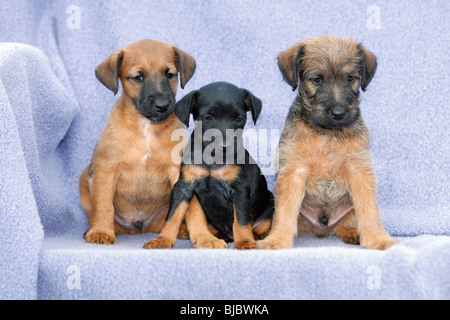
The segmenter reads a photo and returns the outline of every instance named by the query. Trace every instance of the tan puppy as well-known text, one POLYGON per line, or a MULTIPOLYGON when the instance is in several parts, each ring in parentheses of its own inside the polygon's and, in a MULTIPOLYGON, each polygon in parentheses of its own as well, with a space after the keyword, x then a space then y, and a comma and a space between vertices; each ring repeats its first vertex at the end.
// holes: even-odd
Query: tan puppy
POLYGON ((179 75, 182 89, 193 75, 196 66, 194 58, 170 44, 146 39, 131 44, 115 52, 96 68, 96 75, 99 81, 116 94, 118 90, 119 77, 123 87, 123 93, 113 107, 106 125, 96 147, 90 164, 81 175, 80 184, 80 201, 87 214, 90 226, 83 237, 87 242, 101 244, 116 244, 115 234, 149 232, 158 233, 163 225, 168 209, 172 187, 178 181, 180 169, 180 159, 172 159, 172 151, 179 142, 171 139, 172 132, 177 129, 185 129, 184 125, 175 115, 175 99, 179 75))
POLYGON ((365 91, 375 73, 377 65, 375 55, 353 40, 330 36, 322 36, 313 39, 302 41, 279 55, 279 67, 285 80, 295 89, 299 86, 299 92, 289 112, 279 146, 279 164, 275 189, 275 211, 272 230, 267 238, 256 244, 258 248, 272 249, 292 247, 297 232, 308 235, 326 235, 334 233, 348 243, 360 244, 366 248, 386 249, 397 243, 385 232, 380 221, 376 197, 376 183, 369 150, 369 132, 360 114, 359 105, 359 88, 365 91))

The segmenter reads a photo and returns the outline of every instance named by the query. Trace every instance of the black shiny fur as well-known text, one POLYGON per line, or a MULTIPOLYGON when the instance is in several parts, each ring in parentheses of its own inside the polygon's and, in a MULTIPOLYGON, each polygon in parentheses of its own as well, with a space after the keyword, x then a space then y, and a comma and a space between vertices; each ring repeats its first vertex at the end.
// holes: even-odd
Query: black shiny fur
POLYGON ((234 205, 236 209, 236 215, 239 225, 243 226, 265 220, 271 220, 273 215, 274 199, 272 193, 268 190, 266 180, 260 169, 243 146, 242 135, 238 134, 231 139, 219 141, 215 139, 203 139, 204 134, 209 130, 213 129, 225 135, 227 130, 242 130, 245 126, 247 112, 251 112, 253 121, 256 123, 262 108, 261 101, 250 92, 225 82, 216 82, 190 93, 177 103, 175 112, 179 119, 188 126, 190 113, 196 122, 196 128, 193 133, 183 155, 180 178, 173 190, 170 208, 167 220, 169 220, 178 206, 182 201, 190 201, 195 193, 206 215, 208 223, 220 231, 224 239, 230 242, 233 238, 234 205), (186 181, 184 174, 184 168, 193 165, 200 166, 210 172, 227 166, 239 166, 239 173, 234 181, 227 181, 210 176, 201 178, 195 181, 186 181), (212 151, 212 156, 208 154, 207 147, 212 151), (222 156, 217 156, 217 152, 222 152, 222 156), (218 161, 211 162, 211 158, 218 161), (196 142, 200 148, 195 146, 196 142))

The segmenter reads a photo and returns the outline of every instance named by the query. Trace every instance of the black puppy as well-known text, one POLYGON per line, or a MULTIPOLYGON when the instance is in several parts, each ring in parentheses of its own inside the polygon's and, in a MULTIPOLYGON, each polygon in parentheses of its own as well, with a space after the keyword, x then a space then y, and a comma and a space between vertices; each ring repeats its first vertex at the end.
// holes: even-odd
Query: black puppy
POLYGON ((225 82, 216 82, 190 93, 176 104, 176 116, 188 126, 191 112, 197 125, 183 154, 180 177, 173 190, 168 216, 161 232, 156 238, 146 243, 144 248, 171 248, 175 242, 181 224, 185 216, 190 238, 194 246, 202 248, 225 248, 228 244, 214 235, 220 235, 227 240, 234 240, 236 249, 255 249, 255 235, 259 238, 263 238, 270 229, 273 214, 274 200, 272 193, 268 190, 266 180, 256 163, 243 146, 242 132, 245 125, 248 111, 252 112, 252 118, 255 124, 263 107, 261 101, 250 92, 225 82))

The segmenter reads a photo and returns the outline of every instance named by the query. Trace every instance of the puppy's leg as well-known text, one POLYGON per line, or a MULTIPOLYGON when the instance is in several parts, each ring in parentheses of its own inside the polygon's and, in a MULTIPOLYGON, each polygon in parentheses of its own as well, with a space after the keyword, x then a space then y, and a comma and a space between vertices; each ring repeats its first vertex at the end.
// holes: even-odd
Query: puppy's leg
POLYGON ((358 163, 353 165, 350 169, 348 180, 349 180, 350 192, 354 205, 357 222, 357 226, 361 245, 366 248, 373 249, 387 249, 397 243, 384 229, 381 223, 376 198, 376 183, 373 171, 363 164, 358 163))
MULTIPOLYGON (((180 177, 180 168, 177 166, 173 166, 168 169, 168 170, 167 174, 173 190, 173 188, 179 179, 180 177)), ((187 228, 185 220, 184 219, 180 227, 179 232, 177 236, 178 239, 189 239, 187 228)), ((163 228, 161 227, 160 231, 163 228)))
POLYGON ((239 221, 238 214, 236 213, 236 209, 234 209, 234 213, 233 236, 235 245, 234 248, 239 250, 254 249, 256 248, 254 235, 251 223, 245 224, 241 224, 239 221))
POLYGON ((256 245, 258 249, 279 249, 292 247, 294 239, 297 233, 298 220, 302 201, 304 197, 307 174, 307 169, 300 168, 295 170, 289 170, 279 173, 276 183, 275 190, 275 210, 272 228, 268 235, 264 240, 258 241, 256 245))
POLYGON ((186 217, 186 222, 189 236, 195 248, 212 248, 221 249, 228 248, 227 243, 223 240, 218 238, 212 234, 208 225, 207 220, 205 214, 197 197, 194 195, 191 201, 186 217))
POLYGON ((265 238, 269 232, 271 227, 272 227, 272 219, 273 215, 274 205, 273 201, 270 201, 270 204, 253 224, 252 227, 254 236, 255 235, 256 240, 261 240, 265 238))
POLYGON ((177 238, 178 239, 184 240, 188 240, 189 238, 188 230, 187 227, 186 222, 187 221, 183 220, 178 233, 177 238))
POLYGON ((264 219, 266 220, 262 220, 258 221, 252 226, 254 235, 257 240, 260 240, 265 238, 271 229, 272 221, 271 219, 264 219))
POLYGON ((80 178, 79 190, 80 196, 80 203, 87 215, 88 221, 89 222, 92 210, 92 202, 88 179, 89 167, 87 167, 83 172, 80 178))
POLYGON ((193 195, 194 190, 192 185, 180 180, 175 185, 172 191, 171 200, 168 214, 165 222, 159 234, 156 238, 149 241, 144 244, 144 248, 151 249, 157 249, 172 248, 175 243, 180 230, 180 228, 184 219, 189 206, 189 203, 193 195))
POLYGON ((353 209, 352 211, 348 212, 336 226, 335 231, 336 236, 343 240, 346 244, 352 244, 356 245, 360 243, 359 238, 357 227, 357 222, 355 212, 353 209))
MULTIPOLYGON (((80 179, 80 183, 79 187, 80 191, 80 202, 87 216, 89 223, 92 213, 92 198, 89 183, 89 171, 90 167, 87 167, 83 172, 80 179)), ((116 222, 114 224, 114 231, 115 235, 122 234, 137 234, 138 232, 133 231, 122 226, 116 222)))
POLYGON ((116 186, 116 176, 114 170, 101 168, 100 166, 96 166, 92 179, 92 209, 89 224, 90 222, 90 227, 86 232, 84 236, 86 242, 111 245, 116 243, 116 239, 114 229, 114 208, 113 203, 116 186))
POLYGON ((234 194, 234 201, 233 206, 234 212, 233 235, 235 245, 235 249, 243 250, 244 249, 254 249, 256 248, 251 221, 250 220, 251 207, 250 202, 250 188, 239 188, 234 194))

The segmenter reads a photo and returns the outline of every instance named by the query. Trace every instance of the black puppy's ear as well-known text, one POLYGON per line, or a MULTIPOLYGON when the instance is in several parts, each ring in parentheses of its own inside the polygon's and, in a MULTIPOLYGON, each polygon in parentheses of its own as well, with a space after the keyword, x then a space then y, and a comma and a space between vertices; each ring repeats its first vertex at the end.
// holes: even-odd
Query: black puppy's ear
POLYGON ((278 66, 281 72, 284 81, 291 85, 294 92, 298 85, 299 79, 301 76, 301 68, 302 60, 305 54, 305 49, 304 45, 300 42, 293 46, 287 50, 282 52, 278 56, 278 66))
POLYGON ((244 104, 246 108, 246 111, 251 111, 252 113, 253 122, 256 124, 258 118, 262 110, 262 103, 260 99, 253 95, 250 91, 243 89, 244 95, 244 104))
POLYGON ((185 52, 181 50, 176 47, 174 47, 174 57, 175 63, 180 74, 180 85, 183 90, 186 84, 189 80, 190 80, 194 73, 196 68, 196 63, 194 58, 185 52))
POLYGON ((377 67, 377 63, 376 56, 371 52, 362 46, 362 44, 358 44, 357 48, 359 56, 361 60, 361 89, 365 92, 367 87, 371 81, 375 74, 377 67))
POLYGON ((186 126, 190 126, 189 125, 190 114, 193 113, 194 107, 197 102, 200 92, 198 91, 192 91, 181 99, 181 100, 176 103, 175 113, 179 120, 185 124, 186 126))
POLYGON ((120 70, 122 66, 124 53, 122 50, 118 50, 113 53, 103 62, 96 68, 95 73, 98 80, 109 89, 116 95, 118 91, 118 79, 120 75, 120 70))

